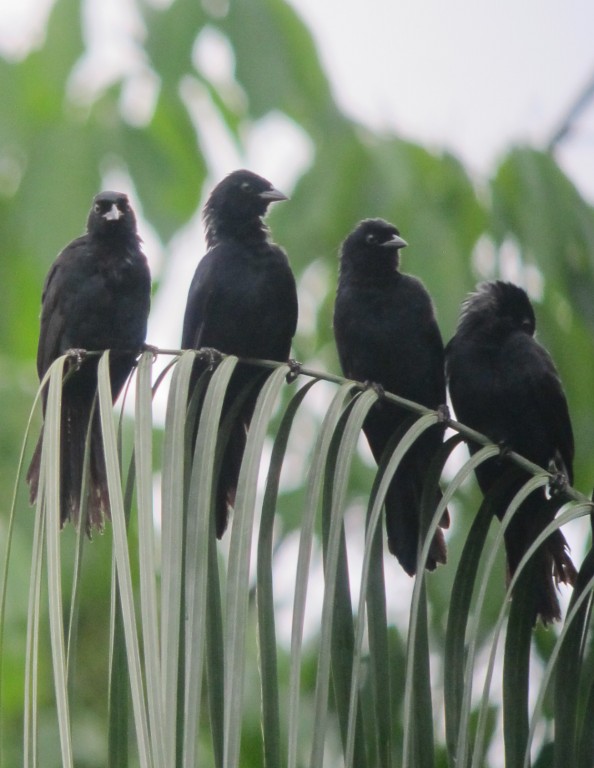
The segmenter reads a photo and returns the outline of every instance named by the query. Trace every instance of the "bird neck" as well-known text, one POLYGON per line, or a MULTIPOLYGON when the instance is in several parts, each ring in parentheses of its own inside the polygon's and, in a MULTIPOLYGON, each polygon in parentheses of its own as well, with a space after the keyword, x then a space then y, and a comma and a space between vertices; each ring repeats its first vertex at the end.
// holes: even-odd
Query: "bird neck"
POLYGON ((390 284, 394 284, 400 280, 402 276, 398 270, 397 265, 390 261, 375 262, 370 269, 370 264, 366 263, 363 267, 357 265, 343 264, 341 267, 340 277, 352 283, 356 283, 363 286, 373 286, 390 284))
POLYGON ((138 247, 140 243, 140 239, 135 231, 126 228, 116 227, 111 228, 103 228, 91 234, 96 241, 107 245, 127 248, 134 247, 138 247))
POLYGON ((235 219, 231 221, 222 220, 216 221, 209 221, 206 232, 206 236, 207 244, 209 248, 224 240, 236 240, 245 245, 254 244, 260 244, 267 241, 269 233, 267 228, 260 218, 256 219, 240 220, 235 219))

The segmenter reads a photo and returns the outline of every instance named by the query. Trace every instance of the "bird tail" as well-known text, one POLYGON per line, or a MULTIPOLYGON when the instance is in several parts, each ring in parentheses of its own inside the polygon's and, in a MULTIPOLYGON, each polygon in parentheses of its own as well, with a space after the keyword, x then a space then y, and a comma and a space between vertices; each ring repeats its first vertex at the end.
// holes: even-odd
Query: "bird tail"
MULTIPOLYGON (((267 371, 240 362, 234 371, 226 393, 221 416, 221 428, 216 452, 222 451, 216 488, 215 505, 215 530, 218 538, 222 537, 227 527, 230 513, 234 508, 237 488, 247 437, 247 432, 255 407, 261 384, 268 375, 267 371)), ((201 374, 210 375, 199 362, 194 367, 193 378, 190 383, 188 403, 193 396, 194 387, 201 374)), ((197 437, 200 414, 204 402, 198 404, 198 415, 193 425, 192 443, 193 447, 197 437)))
MULTIPOLYGON (((421 505, 422 486, 410 471, 398 470, 388 489, 385 502, 387 535, 389 551, 396 556, 406 573, 411 576, 415 575, 417 567, 417 554, 421 505)), ((449 516, 446 510, 433 537, 425 566, 428 571, 434 571, 438 564, 445 564, 447 560, 447 550, 442 528, 447 528, 449 524, 449 516)), ((441 499, 441 492, 437 489, 434 504, 438 505, 441 499)))
MULTIPOLYGON (((544 626, 562 618, 558 597, 558 583, 574 585, 577 576, 577 572, 570 556, 567 541, 560 530, 555 530, 534 553, 529 568, 529 576, 532 582, 533 603, 532 607, 534 623, 540 615, 544 626)), ((520 561, 531 544, 553 517, 559 504, 551 500, 540 500, 534 494, 526 500, 521 511, 511 522, 504 535, 507 557, 508 579, 512 578, 520 561), (546 506, 546 514, 543 514, 543 506, 546 506)))
POLYGON ((216 537, 221 538, 226 530, 230 512, 234 507, 239 475, 247 437, 246 426, 242 420, 238 419, 233 423, 224 452, 219 474, 216 499, 215 520, 216 537))
POLYGON ((26 480, 29 486, 29 500, 31 505, 35 504, 37 500, 38 494, 40 471, 41 452, 43 439, 43 426, 34 451, 26 476, 26 480))
MULTIPOLYGON (((61 427, 60 452, 60 509, 61 527, 70 519, 77 526, 80 518, 82 481, 85 457, 86 434, 91 410, 87 402, 83 402, 71 404, 63 401, 61 427)), ((86 522, 86 529, 89 534, 93 528, 102 529, 105 516, 110 518, 110 512, 105 463, 98 417, 95 413, 91 430, 90 449, 90 472, 87 498, 88 502, 86 522)), ((34 504, 38 498, 43 432, 43 426, 27 474, 30 503, 34 504)))

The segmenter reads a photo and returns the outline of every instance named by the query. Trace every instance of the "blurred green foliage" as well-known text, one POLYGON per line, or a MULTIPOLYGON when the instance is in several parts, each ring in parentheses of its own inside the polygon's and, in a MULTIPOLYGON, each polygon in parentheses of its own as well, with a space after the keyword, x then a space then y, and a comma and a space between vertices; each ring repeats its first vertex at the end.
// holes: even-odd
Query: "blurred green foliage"
MULTIPOLYGON (((155 106, 145 124, 133 124, 123 116, 121 105, 127 74, 104 87, 88 105, 75 98, 68 84, 86 49, 81 0, 55 0, 43 45, 18 63, 0 58, 0 232, 2 301, 0 307, 0 401, 3 413, 0 440, 0 492, 6 501, 11 496, 25 424, 36 386, 35 357, 40 294, 44 275, 59 249, 82 231, 91 198, 101 187, 104 174, 114 168, 129 174, 145 215, 166 247, 196 213, 208 178, 210 159, 201 152, 200 119, 192 118, 182 86, 189 79, 202 84, 229 137, 241 153, 251 126, 273 111, 284 114, 305 132, 313 144, 313 160, 296 185, 290 201, 270 216, 275 239, 286 248, 301 286, 316 267, 325 282, 315 300, 315 331, 299 332, 294 344, 297 359, 339 372, 330 329, 339 243, 361 217, 381 216, 397 223, 409 244, 402 267, 422 277, 434 297, 445 340, 453 333, 460 302, 478 279, 509 275, 505 245, 514 244, 520 278, 533 266, 543 287, 536 308, 540 339, 552 352, 565 384, 576 433, 576 487, 588 494, 594 478, 594 409, 591 402, 594 377, 594 213, 550 155, 527 147, 514 148, 503 158, 491 179, 474 179, 461 161, 450 154, 431 151, 391 133, 377 134, 347 118, 338 108, 308 29, 285 0, 213 1, 201 4, 176 0, 164 9, 136 0, 145 30, 139 45, 144 66, 156 76, 155 106), (236 85, 244 98, 233 98, 194 65, 195 40, 207 26, 225 36, 234 55, 236 85)), ((107 534, 85 549, 75 722, 80 724, 77 766, 104 765, 102 741, 105 725, 107 627, 97 625, 97 617, 108 615, 110 571, 107 534)), ((21 482, 17 531, 13 544, 3 664, 3 746, 6 765, 17 765, 20 750, 20 712, 32 517, 21 482)), ((429 580, 431 632, 436 648, 442 642, 453 570, 444 567, 437 581, 429 580)), ((454 524, 448 541, 454 563, 480 497, 472 487, 457 499, 454 524)), ((51 672, 40 669, 43 707, 40 716, 41 739, 53 748, 51 672)), ((246 765, 260 765, 256 700, 245 743, 246 765)), ((284 495, 285 532, 298 525, 303 493, 296 489, 284 495)), ((353 497, 365 497, 371 485, 371 469, 361 459, 353 470, 353 497)), ((395 627, 391 639, 395 656, 403 659, 406 627, 395 627)), ((0 515, 0 540, 3 546, 8 502, 0 515)))

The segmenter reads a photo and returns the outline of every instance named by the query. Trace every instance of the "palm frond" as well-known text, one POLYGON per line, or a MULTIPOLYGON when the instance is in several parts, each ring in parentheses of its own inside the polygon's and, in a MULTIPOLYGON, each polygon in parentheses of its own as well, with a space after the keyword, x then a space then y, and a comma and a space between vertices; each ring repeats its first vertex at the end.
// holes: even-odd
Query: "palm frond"
MULTIPOLYGON (((501 451, 486 438, 449 419, 455 433, 434 456, 425 481, 418 566, 409 613, 405 672, 394 668, 383 559, 381 512, 388 486, 405 453, 421 434, 445 416, 387 393, 385 397, 409 409, 416 417, 382 462, 369 486, 361 567, 356 573, 350 561, 344 513, 349 507, 363 421, 379 394, 358 383, 301 368, 302 385, 291 391, 285 383, 290 367, 254 360, 271 371, 260 392, 248 434, 230 534, 217 545, 212 519, 223 405, 237 358, 223 357, 212 374, 199 380, 200 397, 188 397, 195 351, 176 352, 170 364, 157 376, 153 353, 143 353, 138 362, 131 446, 118 438, 113 418, 107 352, 99 362, 98 399, 112 515, 113 555, 111 628, 110 758, 125 766, 132 746, 142 767, 193 766, 203 761, 228 768, 241 765, 247 702, 252 709, 257 695, 261 716, 261 752, 265 766, 322 768, 329 754, 341 753, 346 767, 434 766, 439 749, 457 766, 484 766, 500 634, 506 626, 503 678, 504 739, 508 763, 529 766, 537 727, 546 717, 547 690, 557 673, 553 712, 558 742, 555 755, 571 755, 576 765, 592 753, 586 720, 594 706, 588 667, 594 585, 592 552, 586 557, 563 625, 547 657, 541 680, 529 679, 534 633, 521 601, 522 580, 534 552, 559 526, 592 513, 592 502, 573 489, 567 489, 570 500, 529 549, 501 597, 497 620, 490 626, 484 615, 506 529, 524 498, 551 481, 551 474, 514 454, 505 456, 531 475, 509 505, 501 525, 493 526, 493 506, 504 489, 497 488, 483 501, 469 529, 459 558, 429 575, 423 570, 431 541, 446 507, 456 508, 475 468, 501 451), (289 649, 279 647, 275 587, 278 566, 275 548, 284 501, 281 473, 291 440, 309 457, 303 489, 289 649), (305 619, 310 593, 312 556, 320 550, 324 558, 314 681, 306 673, 305 619), (297 425, 322 381, 335 389, 312 443, 304 444, 297 425), (438 649, 431 617, 434 580, 453 570, 446 630, 438 649), (484 446, 459 466, 436 509, 432 500, 450 454, 463 439, 484 446), (164 385, 170 387, 160 455, 155 449, 153 396, 164 385), (436 682, 432 655, 440 654, 444 685, 436 682), (529 708, 528 685, 540 685, 532 712, 529 708), (131 745, 128 733, 128 697, 136 733, 131 745), (563 694, 563 676, 577 681, 570 695, 563 694), (245 690, 258 662, 259 687, 245 690), (156 471, 161 479, 161 497, 153 492, 156 471), (478 664, 487 637, 487 666, 478 664), (397 678, 403 682, 395 705, 393 696, 397 678), (445 734, 439 721, 443 699, 445 734), (202 691, 207 692, 208 708, 202 708, 202 691), (483 680, 478 705, 473 694, 483 680), (121 470, 128 450, 129 472, 121 470), (160 526, 153 510, 160 504, 160 526), (269 460, 265 448, 272 437, 269 460)), ((24 699, 24 765, 39 763, 38 722, 43 583, 47 583, 51 657, 61 764, 75 764, 70 705, 76 684, 72 672, 77 647, 81 580, 89 544, 80 533, 69 548, 60 535, 59 483, 60 397, 65 358, 59 358, 44 384, 48 389, 39 496, 32 551, 24 699), (68 621, 64 632, 64 563, 72 562, 68 621)), ((7 556, 2 589, 1 631, 10 572, 7 556)))

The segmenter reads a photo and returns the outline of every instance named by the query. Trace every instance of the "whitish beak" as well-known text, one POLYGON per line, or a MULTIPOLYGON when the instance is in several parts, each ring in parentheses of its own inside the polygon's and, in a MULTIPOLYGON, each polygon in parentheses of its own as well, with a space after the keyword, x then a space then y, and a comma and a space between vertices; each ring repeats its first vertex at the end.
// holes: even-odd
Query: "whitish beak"
POLYGON ((103 214, 103 218, 107 220, 107 221, 118 220, 124 215, 120 210, 115 203, 114 203, 109 211, 103 214))

